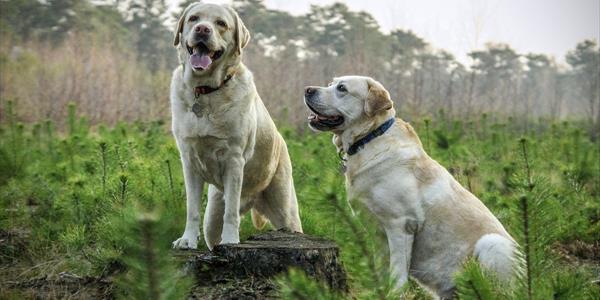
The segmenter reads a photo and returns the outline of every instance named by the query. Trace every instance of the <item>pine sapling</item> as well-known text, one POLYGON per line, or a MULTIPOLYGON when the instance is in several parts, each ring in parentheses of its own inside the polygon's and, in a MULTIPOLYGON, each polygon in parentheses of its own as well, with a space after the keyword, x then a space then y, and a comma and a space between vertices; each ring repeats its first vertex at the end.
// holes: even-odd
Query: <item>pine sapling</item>
POLYGON ((119 190, 120 194, 120 198, 121 204, 125 204, 127 190, 128 184, 128 178, 126 174, 122 174, 119 176, 120 188, 119 190))
POLYGON ((543 299, 551 295, 552 290, 549 285, 548 274, 551 264, 549 247, 553 236, 559 228, 555 225, 559 208, 550 201, 552 186, 546 179, 533 176, 532 162, 527 140, 522 138, 519 142, 524 168, 522 173, 518 177, 520 195, 514 206, 517 212, 514 216, 517 220, 518 225, 515 229, 520 243, 524 268, 520 274, 521 278, 521 297, 528 299, 543 299))
POLYGON ((50 154, 50 155, 54 160, 54 148, 53 125, 52 121, 48 119, 48 120, 45 121, 45 125, 47 146, 47 150, 50 154))
POLYGON ((430 119, 426 118, 427 119, 424 119, 425 128, 426 138, 426 142, 427 148, 426 150, 429 155, 432 155, 432 151, 430 141, 430 133, 429 135, 430 127, 430 119))
POLYGON ((107 150, 107 146, 106 142, 102 142, 99 144, 101 153, 102 174, 102 190, 103 196, 106 196, 106 189, 107 169, 107 163, 106 158, 107 150))
MULTIPOLYGON (((528 200, 527 196, 522 196, 520 199, 520 204, 522 213, 523 229, 524 246, 523 244, 524 249, 526 278, 527 297, 530 300, 532 299, 532 276, 531 272, 532 268, 531 263, 530 235, 529 230, 529 211, 528 200)), ((526 170, 527 188, 530 194, 533 190, 534 186, 532 182, 531 174, 531 170, 527 153, 526 138, 520 139, 521 148, 526 170)))
POLYGON ((156 257, 154 241, 153 235, 155 222, 149 215, 143 215, 138 219, 143 245, 142 249, 143 257, 146 267, 146 278, 148 286, 150 299, 157 300, 159 299, 158 282, 157 274, 156 257))
POLYGON ((480 137, 483 141, 484 140, 488 138, 487 129, 488 131, 488 114, 486 113, 482 113, 480 120, 480 137))
POLYGON ((73 101, 68 104, 68 120, 69 132, 70 136, 73 136, 76 132, 76 105, 73 101))
POLYGON ((461 271, 455 276, 454 280, 457 289, 456 293, 459 299, 471 299, 484 300, 503 299, 507 298, 506 293, 502 291, 502 287, 493 273, 482 267, 476 259, 472 258, 465 262, 461 271))
POLYGON ((169 186, 171 194, 172 199, 174 202, 175 198, 175 193, 173 180, 171 166, 170 161, 168 158, 165 162, 167 167, 167 171, 169 186))
POLYGON ((530 300, 532 299, 532 277, 531 270, 532 272, 531 257, 530 241, 529 224, 529 210, 527 196, 523 195, 520 199, 520 204, 522 213, 523 227, 523 236, 524 242, 523 249, 524 247, 525 268, 526 274, 525 274, 527 294, 527 298, 530 300))
POLYGON ((355 217, 342 207, 336 197, 331 197, 330 202, 334 209, 339 212, 344 223, 346 223, 356 238, 355 240, 358 245, 363 257, 367 258, 367 264, 369 271, 373 276, 373 285, 379 299, 383 300, 387 299, 387 293, 385 288, 387 285, 381 275, 381 268, 379 268, 374 256, 375 251, 371 250, 366 242, 370 240, 366 233, 366 230, 359 228, 358 221, 355 217))
POLYGON ((122 258, 126 271, 116 278, 116 283, 119 288, 118 292, 122 298, 135 299, 186 299, 190 291, 191 285, 191 277, 180 270, 181 266, 170 253, 170 237, 167 229, 170 219, 161 211, 142 211, 146 210, 134 201, 125 205, 120 216, 114 219, 112 225, 114 234, 123 246, 123 253, 122 258))
POLYGON ((38 151, 41 147, 41 124, 37 122, 33 124, 32 131, 32 138, 34 142, 37 149, 38 151))
POLYGON ((17 172, 18 160, 17 137, 16 122, 15 118, 16 118, 14 111, 14 103, 11 99, 7 103, 7 117, 9 125, 11 137, 11 150, 13 158, 13 172, 17 172))

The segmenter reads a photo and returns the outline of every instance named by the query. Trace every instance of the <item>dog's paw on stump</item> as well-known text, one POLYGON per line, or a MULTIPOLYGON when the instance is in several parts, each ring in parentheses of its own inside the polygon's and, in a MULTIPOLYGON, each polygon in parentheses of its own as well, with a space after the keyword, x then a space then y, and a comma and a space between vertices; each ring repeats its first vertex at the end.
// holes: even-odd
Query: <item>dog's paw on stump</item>
POLYGON ((272 280, 276 275, 285 274, 290 267, 302 270, 309 276, 327 285, 332 289, 344 292, 348 290, 345 272, 342 267, 339 258, 339 247, 332 241, 299 233, 292 233, 280 231, 271 231, 252 236, 240 244, 222 245, 216 246, 213 252, 177 251, 176 255, 186 260, 186 272, 195 274, 197 286, 193 292, 193 296, 200 298, 268 298, 276 296, 276 285, 272 280))

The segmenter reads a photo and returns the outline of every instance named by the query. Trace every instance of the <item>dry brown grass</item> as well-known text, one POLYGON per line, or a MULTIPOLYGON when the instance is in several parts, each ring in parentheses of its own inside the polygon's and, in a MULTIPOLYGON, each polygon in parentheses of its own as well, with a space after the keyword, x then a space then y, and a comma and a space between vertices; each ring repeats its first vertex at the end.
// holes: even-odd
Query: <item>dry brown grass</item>
POLYGON ((79 111, 90 118, 93 123, 101 121, 113 124, 119 120, 131 120, 138 119, 149 120, 168 116, 168 103, 167 98, 170 73, 166 71, 150 73, 144 65, 137 62, 135 53, 126 49, 120 49, 108 41, 97 40, 83 34, 75 34, 66 39, 61 45, 54 47, 46 43, 32 42, 19 46, 3 43, 0 52, 3 57, 0 69, 0 102, 12 99, 17 103, 17 114, 25 121, 37 121, 47 119, 59 121, 65 119, 68 101, 77 103, 79 111))

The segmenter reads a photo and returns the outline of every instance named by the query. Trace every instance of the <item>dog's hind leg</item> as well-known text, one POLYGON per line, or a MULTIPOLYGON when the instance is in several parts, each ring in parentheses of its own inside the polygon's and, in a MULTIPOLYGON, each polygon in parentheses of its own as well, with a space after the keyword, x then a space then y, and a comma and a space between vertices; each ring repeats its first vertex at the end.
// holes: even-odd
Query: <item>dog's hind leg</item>
POLYGON ((291 164, 286 148, 281 154, 279 164, 273 177, 271 182, 263 192, 261 197, 255 202, 254 207, 258 212, 266 217, 276 229, 280 229, 284 228, 296 232, 302 232, 301 222, 299 216, 297 201, 293 181, 291 164))
POLYGON ((290 228, 295 232, 298 232, 303 233, 303 231, 299 215, 298 203, 294 184, 293 179, 290 175, 290 180, 289 185, 291 190, 290 195, 290 209, 289 213, 292 220, 292 224, 290 228))

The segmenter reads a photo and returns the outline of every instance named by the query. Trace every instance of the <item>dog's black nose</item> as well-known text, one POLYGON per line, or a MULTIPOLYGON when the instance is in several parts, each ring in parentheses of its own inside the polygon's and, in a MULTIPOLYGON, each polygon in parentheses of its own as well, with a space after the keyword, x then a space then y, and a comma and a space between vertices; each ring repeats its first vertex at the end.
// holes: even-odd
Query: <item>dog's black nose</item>
POLYGON ((316 88, 312 87, 306 87, 305 90, 305 96, 311 96, 315 94, 317 90, 316 88))
POLYGON ((212 33, 212 29, 209 26, 200 24, 195 27, 195 32, 200 34, 206 36, 210 35, 212 33))

